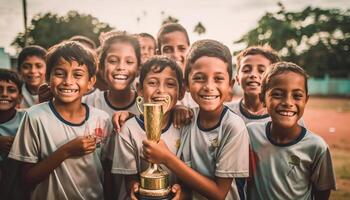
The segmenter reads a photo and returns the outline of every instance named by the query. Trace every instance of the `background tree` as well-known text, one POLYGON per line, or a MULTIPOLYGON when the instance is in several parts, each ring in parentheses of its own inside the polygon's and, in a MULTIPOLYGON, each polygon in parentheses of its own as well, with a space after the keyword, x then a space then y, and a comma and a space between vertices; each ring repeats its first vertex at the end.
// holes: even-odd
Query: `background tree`
POLYGON ((206 31, 206 29, 201 22, 198 22, 198 23, 194 28, 193 32, 197 33, 199 35, 204 34, 206 31))
POLYGON ((269 44, 273 48, 279 52, 283 60, 294 62, 305 68, 310 75, 315 76, 322 76, 326 74, 338 77, 350 77, 350 25, 350 10, 343 11, 339 9, 324 9, 308 7, 300 12, 287 12, 282 4, 279 3, 280 10, 275 13, 267 13, 260 19, 256 28, 249 31, 240 39, 234 43, 245 43, 247 46, 269 44))
MULTIPOLYGON (((113 29, 106 23, 101 22, 96 18, 90 15, 80 14, 75 11, 70 11, 64 16, 59 16, 55 14, 49 13, 43 14, 39 14, 33 17, 27 31, 27 44, 36 44, 41 46, 45 48, 48 48, 57 43, 61 41, 69 38, 75 35, 82 35, 87 37, 93 40, 96 44, 100 44, 99 43, 98 37, 101 32, 107 32, 113 29)), ((18 33, 15 39, 11 45, 16 47, 19 51, 25 46, 24 33, 18 33)))

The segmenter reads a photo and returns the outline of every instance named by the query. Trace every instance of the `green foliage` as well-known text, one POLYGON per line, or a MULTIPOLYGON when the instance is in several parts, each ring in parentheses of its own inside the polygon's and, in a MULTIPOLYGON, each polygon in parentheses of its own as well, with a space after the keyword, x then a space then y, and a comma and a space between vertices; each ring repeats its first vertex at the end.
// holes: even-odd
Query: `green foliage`
MULTIPOLYGON (((322 76, 327 73, 332 76, 342 77, 349 77, 350 73, 350 17, 350 10, 310 8, 309 6, 300 12, 287 12, 282 4, 279 3, 280 10, 275 13, 267 13, 259 20, 258 25, 255 29, 251 30, 235 43, 244 43, 248 46, 268 44, 273 48, 279 52, 283 60, 293 62, 305 68, 310 75, 315 76, 322 76)), ((234 52, 236 55, 238 52, 234 52)))
MULTIPOLYGON (((36 15, 31 21, 31 25, 29 27, 27 31, 27 35, 28 39, 27 44, 34 44, 39 45, 45 48, 48 48, 55 44, 56 44, 75 35, 82 35, 87 37, 93 40, 97 45, 99 42, 98 37, 101 32, 107 32, 113 29, 106 23, 101 22, 96 18, 90 15, 80 14, 75 11, 70 11, 64 16, 60 16, 51 13, 41 14, 36 15)), ((11 45, 16 47, 19 50, 25 46, 24 33, 18 33, 15 39, 11 45)))
POLYGON ((197 33, 199 35, 204 34, 206 31, 206 29, 201 22, 197 22, 199 23, 194 27, 194 31, 193 32, 197 33))
POLYGON ((169 15, 169 16, 162 20, 162 25, 163 25, 167 23, 178 23, 179 20, 176 18, 169 15))

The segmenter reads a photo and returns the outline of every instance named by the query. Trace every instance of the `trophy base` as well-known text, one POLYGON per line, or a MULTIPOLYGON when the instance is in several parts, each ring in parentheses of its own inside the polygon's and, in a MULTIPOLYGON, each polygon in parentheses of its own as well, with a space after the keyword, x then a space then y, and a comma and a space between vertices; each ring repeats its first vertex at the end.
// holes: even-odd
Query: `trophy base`
POLYGON ((173 199, 174 195, 175 197, 174 193, 170 192, 168 195, 162 196, 149 196, 141 195, 140 193, 136 193, 135 196, 136 196, 138 200, 169 200, 173 199))

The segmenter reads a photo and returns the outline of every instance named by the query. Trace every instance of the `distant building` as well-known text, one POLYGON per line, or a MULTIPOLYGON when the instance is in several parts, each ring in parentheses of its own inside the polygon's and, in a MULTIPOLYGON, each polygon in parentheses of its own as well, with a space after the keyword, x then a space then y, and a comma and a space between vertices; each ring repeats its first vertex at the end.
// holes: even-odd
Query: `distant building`
POLYGON ((11 67, 11 58, 9 54, 4 51, 6 50, 2 47, 0 47, 0 68, 5 68, 10 69, 11 67))

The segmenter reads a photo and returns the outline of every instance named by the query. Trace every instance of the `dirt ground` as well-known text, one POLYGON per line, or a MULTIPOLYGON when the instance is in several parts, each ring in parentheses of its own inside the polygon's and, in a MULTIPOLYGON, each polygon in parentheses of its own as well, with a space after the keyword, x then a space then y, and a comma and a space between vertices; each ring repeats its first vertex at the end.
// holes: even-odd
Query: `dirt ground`
POLYGON ((304 118, 307 128, 323 137, 329 146, 332 154, 333 162, 334 167, 337 179, 337 191, 332 191, 331 195, 331 199, 336 200, 341 200, 350 199, 350 123, 350 98, 323 98, 311 97, 306 107, 304 118))

